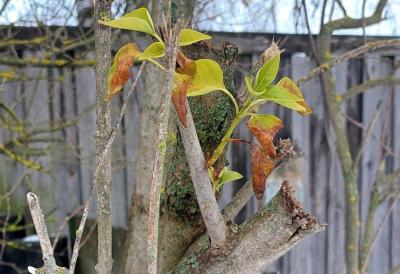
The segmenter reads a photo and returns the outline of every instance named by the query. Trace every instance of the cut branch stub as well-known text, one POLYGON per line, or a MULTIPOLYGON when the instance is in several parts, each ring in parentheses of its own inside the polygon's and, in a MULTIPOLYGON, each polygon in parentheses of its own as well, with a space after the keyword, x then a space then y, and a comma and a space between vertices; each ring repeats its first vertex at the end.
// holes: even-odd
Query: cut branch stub
POLYGON ((245 224, 241 225, 237 233, 232 233, 227 241, 228 245, 225 253, 216 256, 211 253, 210 249, 205 249, 203 244, 196 250, 192 250, 178 265, 173 273, 183 273, 179 271, 185 269, 185 273, 220 273, 224 274, 255 273, 259 273, 279 258, 290 250, 303 239, 308 236, 324 230, 325 225, 319 225, 313 216, 305 212, 301 205, 294 196, 294 192, 288 181, 284 181, 280 190, 265 208, 261 209, 258 213, 249 219, 245 224))

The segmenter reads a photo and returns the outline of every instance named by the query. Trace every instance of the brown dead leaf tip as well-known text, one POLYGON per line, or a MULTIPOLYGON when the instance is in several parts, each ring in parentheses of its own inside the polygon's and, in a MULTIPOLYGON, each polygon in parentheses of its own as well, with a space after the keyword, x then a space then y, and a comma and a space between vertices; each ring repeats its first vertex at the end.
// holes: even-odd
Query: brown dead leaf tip
POLYGON ((262 56, 263 63, 268 62, 266 61, 270 60, 278 54, 280 54, 284 52, 284 50, 280 50, 279 46, 278 45, 275 41, 272 41, 271 45, 265 50, 262 56))

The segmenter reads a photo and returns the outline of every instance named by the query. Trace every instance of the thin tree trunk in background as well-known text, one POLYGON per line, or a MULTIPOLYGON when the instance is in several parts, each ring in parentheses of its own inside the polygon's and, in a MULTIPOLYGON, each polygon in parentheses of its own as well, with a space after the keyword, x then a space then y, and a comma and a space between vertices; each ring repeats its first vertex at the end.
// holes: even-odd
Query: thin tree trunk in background
MULTIPOLYGON (((139 138, 137 155, 139 155, 136 168, 136 172, 133 184, 133 190, 129 212, 129 216, 127 236, 125 243, 122 273, 146 273, 147 269, 146 251, 147 249, 147 233, 148 217, 149 195, 151 186, 152 170, 152 164, 155 156, 154 145, 156 138, 156 132, 158 121, 158 114, 162 99, 159 92, 163 90, 164 74, 160 74, 159 69, 152 65, 147 65, 143 74, 144 84, 141 105, 139 138)), ((156 26, 161 23, 161 7, 162 1, 157 0, 153 0, 151 10, 153 20, 156 26)))
MULTIPOLYGON (((101 18, 110 17, 110 1, 102 0, 97 0, 95 3, 94 26, 95 32, 95 43, 96 65, 95 69, 96 77, 96 129, 95 133, 96 149, 96 163, 98 166, 102 152, 105 148, 111 132, 111 104, 103 99, 107 96, 107 83, 108 71, 111 60, 111 29, 96 22, 101 18)), ((111 208, 111 150, 104 160, 105 162, 104 167, 100 172, 97 178, 97 209, 98 231, 98 259, 96 267, 97 273, 102 274, 111 273, 112 267, 112 231, 111 208)))
MULTIPOLYGON (((158 68, 150 64, 143 75, 144 85, 141 104, 139 142, 137 155, 139 155, 137 164, 135 178, 133 184, 133 190, 129 212, 129 218, 127 236, 125 244, 122 273, 126 274, 147 273, 147 263, 146 252, 144 252, 147 248, 147 229, 149 209, 149 197, 152 175, 152 166, 155 156, 154 144, 156 140, 156 130, 158 126, 160 108, 162 99, 161 92, 164 88, 165 76, 158 68)), ((170 216, 164 212, 160 218, 159 246, 162 251, 159 254, 159 272, 164 274, 165 265, 176 262, 182 254, 186 245, 181 243, 182 239, 193 238, 185 235, 193 235, 193 229, 189 228, 183 223, 176 220, 176 216, 170 216), (178 229, 178 225, 180 230, 178 238, 178 229), (179 248, 178 252, 176 249, 177 245, 179 248), (175 257, 170 255, 175 253, 175 257)), ((155 25, 162 25, 162 15, 166 16, 166 11, 165 6, 168 1, 153 0, 148 8, 151 9, 151 14, 154 21, 155 25)), ((179 9, 184 9, 186 20, 192 16, 194 1, 183 1, 179 5, 179 9)), ((170 120, 169 131, 176 131, 177 126, 174 116, 170 120)), ((168 144, 166 162, 169 162, 171 152, 168 144)), ((172 3, 173 7, 172 15, 177 17, 177 9, 172 3)))

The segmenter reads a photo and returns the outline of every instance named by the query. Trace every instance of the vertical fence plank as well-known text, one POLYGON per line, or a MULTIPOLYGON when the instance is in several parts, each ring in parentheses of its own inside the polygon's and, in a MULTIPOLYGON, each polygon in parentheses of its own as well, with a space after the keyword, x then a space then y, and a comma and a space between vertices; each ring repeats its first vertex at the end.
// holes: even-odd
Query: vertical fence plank
MULTIPOLYGON (((95 127, 96 120, 94 106, 96 93, 94 69, 90 68, 79 68, 75 70, 75 78, 76 91, 79 98, 77 103, 78 113, 80 117, 80 122, 78 128, 79 145, 81 170, 81 179, 80 186, 81 190, 80 201, 81 204, 88 199, 90 185, 92 181, 95 167, 95 145, 94 141, 95 127)), ((89 218, 95 218, 95 206, 92 206, 89 214, 89 218)))
MULTIPOLYGON (((387 112, 388 108, 389 93, 387 87, 378 87, 367 91, 363 95, 363 126, 367 127, 370 122, 379 102, 382 101, 382 107, 377 119, 376 125, 371 133, 371 137, 365 147, 362 160, 361 175, 361 209, 362 223, 365 223, 365 218, 368 207, 370 193, 369 193, 376 175, 382 153, 382 149, 380 143, 380 139, 384 130, 387 130, 387 126, 384 125, 386 119, 390 118, 387 112)), ((387 273, 389 269, 389 239, 388 237, 389 231, 387 223, 383 228, 372 252, 369 258, 369 273, 387 273)), ((390 73, 390 63, 388 58, 380 58, 380 54, 370 54, 368 57, 367 67, 369 76, 373 79, 383 77, 390 73)), ((375 229, 379 225, 385 214, 388 209, 387 203, 383 203, 376 212, 375 229)))
MULTIPOLYGON (((400 143, 398 137, 400 134, 400 86, 398 85, 394 87, 393 116, 393 130, 392 128, 393 151, 395 156, 394 161, 394 169, 400 168, 400 143)), ((397 201, 396 207, 393 211, 391 219, 391 233, 390 237, 391 243, 391 268, 395 267, 400 265, 400 201, 397 201)), ((400 55, 395 56, 395 63, 399 64, 400 60, 400 55)), ((400 71, 397 69, 396 77, 400 78, 400 71)), ((400 182, 399 177, 396 181, 398 186, 400 182)))

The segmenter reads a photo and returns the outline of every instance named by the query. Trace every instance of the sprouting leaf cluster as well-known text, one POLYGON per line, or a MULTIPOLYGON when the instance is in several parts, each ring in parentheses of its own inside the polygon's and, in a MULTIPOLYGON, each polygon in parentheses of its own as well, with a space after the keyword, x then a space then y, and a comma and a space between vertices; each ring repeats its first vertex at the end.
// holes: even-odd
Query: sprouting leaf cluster
MULTIPOLYGON (((221 142, 207 162, 208 171, 214 190, 218 191, 224 184, 242 178, 241 174, 230 170, 226 167, 218 171, 214 170, 213 165, 222 154, 236 127, 244 117, 248 117, 247 126, 260 144, 252 144, 252 172, 253 188, 257 198, 261 199, 265 190, 265 180, 275 167, 276 161, 282 157, 277 151, 273 141, 275 135, 283 126, 282 120, 270 114, 255 114, 255 107, 267 102, 273 102, 298 112, 303 115, 309 114, 313 111, 308 107, 300 90, 294 81, 287 77, 284 77, 274 84, 279 68, 281 53, 275 43, 264 53, 264 62, 254 77, 249 75, 245 77, 246 86, 249 93, 245 102, 240 109, 234 97, 224 86, 222 69, 215 61, 208 59, 191 60, 184 55, 179 48, 176 59, 177 63, 174 78, 172 96, 172 101, 181 123, 187 128, 186 112, 186 97, 204 95, 214 91, 221 91, 231 98, 236 110, 236 116, 221 142)), ((111 100, 113 96, 119 92, 131 76, 130 69, 135 61, 149 61, 164 71, 164 67, 155 60, 165 56, 165 43, 157 32, 147 8, 140 8, 126 14, 120 18, 113 20, 99 22, 103 24, 115 28, 141 32, 151 35, 156 41, 150 44, 142 51, 133 43, 129 43, 120 48, 116 54, 108 75, 108 94, 106 100, 111 100)), ((212 39, 210 36, 188 28, 180 30, 178 44, 180 48, 200 41, 212 39)))

